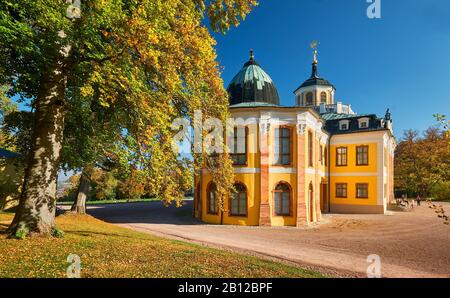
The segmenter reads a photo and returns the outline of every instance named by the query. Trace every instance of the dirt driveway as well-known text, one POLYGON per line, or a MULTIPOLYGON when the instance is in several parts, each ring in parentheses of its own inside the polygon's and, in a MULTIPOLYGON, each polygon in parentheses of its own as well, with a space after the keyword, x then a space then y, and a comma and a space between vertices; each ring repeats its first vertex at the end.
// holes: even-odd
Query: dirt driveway
MULTIPOLYGON (((443 224, 432 211, 425 206, 419 207, 412 212, 400 213, 396 212, 389 215, 324 215, 324 224, 314 227, 301 229, 293 228, 271 228, 224 226, 216 226, 199 223, 191 217, 192 202, 187 201, 185 206, 179 209, 174 207, 164 208, 161 203, 139 203, 97 206, 89 207, 88 213, 100 219, 125 227, 161 236, 189 241, 215 247, 230 249, 298 264, 305 267, 340 276, 365 276, 368 265, 367 256, 374 254, 379 255, 381 259, 383 277, 450 277, 450 227, 443 224)), ((450 214, 450 203, 443 206, 450 214)))

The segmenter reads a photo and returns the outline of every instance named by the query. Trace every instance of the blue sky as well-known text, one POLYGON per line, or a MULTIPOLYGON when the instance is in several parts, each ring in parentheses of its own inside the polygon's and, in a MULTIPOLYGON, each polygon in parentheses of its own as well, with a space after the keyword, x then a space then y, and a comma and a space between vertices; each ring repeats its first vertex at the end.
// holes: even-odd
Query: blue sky
POLYGON ((436 123, 432 114, 441 113, 450 116, 450 0, 381 0, 382 19, 368 19, 366 12, 369 5, 366 0, 260 0, 260 4, 238 28, 233 28, 226 35, 215 34, 217 42, 218 60, 223 69, 223 78, 226 86, 248 59, 248 51, 253 48, 257 60, 270 75, 275 82, 283 105, 294 105, 293 91, 310 76, 312 55, 309 45, 312 40, 319 40, 319 74, 333 83, 337 89, 336 99, 352 105, 354 110, 359 113, 375 113, 382 116, 389 107, 393 116, 396 136, 401 138, 403 131, 409 128, 423 130, 436 123))
POLYGON ((366 0, 260 0, 260 4, 238 28, 234 28, 225 35, 215 35, 218 42, 217 48, 219 61, 223 68, 223 77, 226 86, 248 59, 248 49, 254 49, 257 60, 275 82, 283 105, 294 105, 293 91, 310 76, 312 55, 309 45, 312 40, 319 40, 319 74, 333 83, 337 87, 336 99, 352 105, 354 110, 359 113, 375 113, 382 116, 389 107, 394 119, 395 134, 399 137, 409 128, 423 130, 436 123, 432 115, 439 112, 450 116, 450 0, 381 0, 381 19, 369 19, 366 12, 369 5, 366 0))

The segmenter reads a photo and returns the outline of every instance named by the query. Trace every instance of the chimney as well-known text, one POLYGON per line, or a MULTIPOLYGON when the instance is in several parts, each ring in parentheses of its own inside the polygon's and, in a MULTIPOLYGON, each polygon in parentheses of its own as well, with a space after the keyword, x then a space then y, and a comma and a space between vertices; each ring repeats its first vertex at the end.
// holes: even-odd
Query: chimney
POLYGON ((336 113, 338 114, 342 114, 343 112, 343 106, 342 102, 337 102, 336 109, 336 113))

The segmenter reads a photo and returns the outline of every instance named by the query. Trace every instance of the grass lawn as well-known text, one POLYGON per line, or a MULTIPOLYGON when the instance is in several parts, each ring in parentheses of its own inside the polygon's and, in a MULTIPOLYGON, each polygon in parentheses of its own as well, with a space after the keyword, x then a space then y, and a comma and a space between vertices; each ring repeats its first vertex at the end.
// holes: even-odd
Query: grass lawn
POLYGON ((67 260, 68 254, 78 254, 81 259, 81 277, 179 277, 183 278, 194 277, 323 277, 320 273, 314 272, 283 264, 225 251, 203 247, 198 245, 166 239, 122 228, 100 221, 89 216, 65 215, 57 218, 57 226, 66 233, 64 238, 38 238, 21 240, 7 239, 4 232, 14 215, 6 213, 0 213, 0 277, 66 277, 65 273, 68 266, 67 260))

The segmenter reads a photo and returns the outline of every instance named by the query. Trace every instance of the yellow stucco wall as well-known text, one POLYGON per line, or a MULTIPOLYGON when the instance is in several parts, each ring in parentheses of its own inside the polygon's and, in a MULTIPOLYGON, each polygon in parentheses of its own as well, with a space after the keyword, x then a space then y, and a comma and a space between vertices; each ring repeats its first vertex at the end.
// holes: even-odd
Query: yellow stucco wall
POLYGON ((357 144, 347 144, 331 145, 331 165, 331 188, 330 192, 331 204, 356 205, 377 205, 378 191, 377 192, 378 160, 378 143, 361 143, 357 144), (356 166, 356 148, 359 146, 369 146, 369 162, 367 166, 356 166), (340 147, 347 147, 347 166, 336 166, 336 150, 340 147), (369 197, 368 199, 356 198, 356 183, 367 183, 369 197), (336 183, 347 183, 347 198, 336 198, 336 183), (359 173, 361 175, 355 175, 359 173))
POLYGON ((223 214, 214 215, 208 214, 207 205, 207 189, 211 179, 210 175, 205 172, 201 175, 202 221, 214 224, 222 224, 257 226, 267 218, 267 209, 261 199, 261 189, 268 189, 269 193, 267 197, 270 213, 270 226, 295 226, 302 222, 313 222, 321 220, 321 208, 326 212, 330 209, 333 210, 333 206, 344 212, 383 212, 383 192, 392 193, 394 184, 389 184, 389 189, 385 191, 382 186, 388 181, 392 180, 393 170, 383 171, 383 160, 386 154, 381 148, 385 148, 387 142, 393 141, 393 136, 385 131, 365 132, 333 136, 329 147, 327 134, 312 124, 311 118, 305 123, 303 135, 296 124, 286 124, 289 120, 279 126, 292 128, 292 163, 288 166, 277 166, 273 164, 274 158, 274 132, 277 125, 271 125, 267 139, 268 149, 268 172, 267 180, 262 179, 262 169, 261 156, 259 148, 261 131, 258 124, 247 125, 249 131, 247 165, 234 167, 236 171, 235 180, 245 185, 248 192, 248 217, 234 217, 229 215, 229 198, 226 198, 225 210, 223 214), (291 191, 291 216, 274 216, 274 188, 281 182, 289 184, 291 191), (356 166, 356 146, 368 146, 368 165, 356 166), (347 147, 347 166, 336 166, 336 151, 337 147, 347 147), (356 187, 358 183, 368 184, 368 198, 356 198, 356 187), (347 198, 336 198, 336 183, 347 183, 347 198), (309 166, 308 155, 308 132, 313 133, 313 165, 309 166), (310 184, 313 188, 313 201, 311 206, 309 196, 310 184), (388 172, 388 177, 384 176, 383 172, 388 172), (320 159, 321 153, 322 149, 323 160, 320 159), (300 143, 302 148, 296 148, 300 143))
MULTIPOLYGON (((269 150, 269 164, 270 172, 268 176, 269 192, 269 203, 272 226, 296 226, 297 222, 298 176, 298 150, 296 141, 298 132, 296 125, 283 125, 283 127, 290 127, 292 135, 292 163, 288 166, 277 166, 273 164, 274 160, 273 139, 274 133, 276 126, 271 127, 268 140, 269 150), (291 187, 291 216, 276 216, 274 212, 274 190, 280 182, 286 183, 291 187)), ((235 174, 235 181, 243 184, 247 187, 248 205, 248 213, 247 217, 235 217, 229 215, 229 197, 226 198, 225 213, 216 215, 208 213, 207 193, 208 187, 213 178, 207 173, 203 173, 202 178, 202 187, 201 192, 202 198, 202 220, 209 223, 216 224, 225 224, 255 226, 259 225, 260 208, 261 198, 261 173, 245 174, 235 174)), ((306 195, 303 199, 305 204, 309 208, 309 199, 307 195, 309 190, 310 183, 313 183, 315 201, 320 199, 320 183, 322 180, 321 173, 326 173, 325 163, 319 162, 320 151, 320 143, 315 132, 313 141, 314 157, 314 166, 310 168, 317 174, 304 174, 305 178, 304 192, 306 195)), ((243 169, 260 169, 261 166, 259 150, 254 154, 250 148, 258 149, 259 139, 259 129, 255 126, 249 126, 248 147, 250 151, 247 156, 248 158, 247 165, 234 167, 236 170, 243 169)), ((316 221, 320 219, 319 210, 321 205, 316 204, 312 205, 314 217, 311 219, 308 212, 308 221, 316 221)), ((304 147, 300 148, 303 152, 307 152, 309 143, 305 142, 304 147)), ((303 161, 301 161, 303 165, 308 165, 308 157, 306 153, 303 161)), ((313 132, 312 127, 306 126, 306 136, 309 130, 313 132)), ((325 150, 325 144, 322 144, 322 150, 325 150)))
POLYGON ((331 204, 358 205, 377 205, 377 177, 360 177, 345 176, 341 177, 333 177, 331 183, 331 204), (356 198, 356 183, 368 183, 368 191, 369 197, 368 199, 362 198, 356 198), (336 198, 336 183, 347 183, 347 198, 336 198))
POLYGON ((378 160, 377 143, 361 143, 357 144, 346 144, 332 145, 331 148, 331 165, 330 163, 332 173, 377 173, 378 168, 377 163, 378 160), (356 148, 359 146, 369 146, 369 166, 356 166, 356 148), (338 147, 347 147, 348 149, 347 160, 348 158, 347 166, 336 166, 336 151, 338 147))

